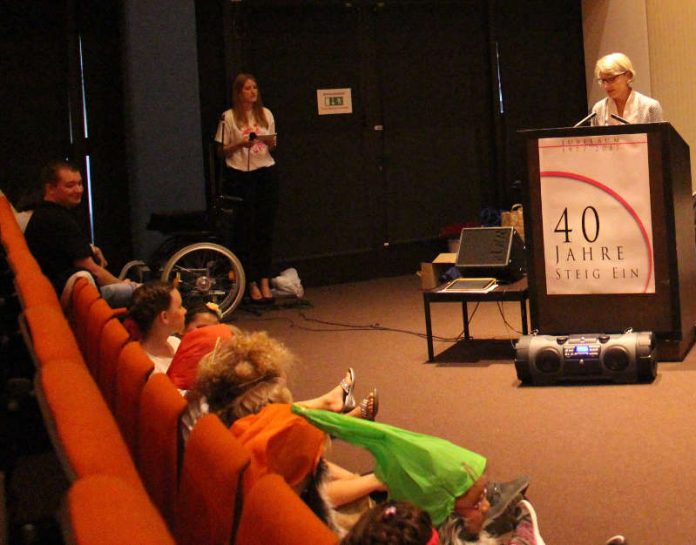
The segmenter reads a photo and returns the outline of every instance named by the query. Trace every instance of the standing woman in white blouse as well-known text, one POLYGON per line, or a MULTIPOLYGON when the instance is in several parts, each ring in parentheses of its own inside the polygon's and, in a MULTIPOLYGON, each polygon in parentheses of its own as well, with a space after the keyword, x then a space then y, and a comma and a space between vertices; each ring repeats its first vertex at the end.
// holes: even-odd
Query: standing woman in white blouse
POLYGON ((264 107, 256 78, 250 74, 241 73, 235 79, 233 85, 233 107, 224 113, 215 138, 217 145, 218 155, 225 158, 224 193, 243 198, 244 202, 241 206, 235 224, 235 239, 239 242, 242 252, 248 283, 248 294, 252 301, 259 303, 269 303, 273 301, 269 280, 271 271, 272 241, 279 191, 275 162, 270 152, 275 149, 277 143, 274 118, 270 110, 264 107))
POLYGON ((635 78, 636 74, 630 59, 622 53, 612 53, 601 58, 596 62, 595 74, 598 84, 606 91, 607 97, 597 102, 591 111, 596 114, 592 121, 592 125, 612 125, 621 124, 621 121, 614 119, 611 114, 617 115, 632 124, 641 123, 652 123, 664 121, 661 106, 659 102, 632 89, 631 84, 635 78))

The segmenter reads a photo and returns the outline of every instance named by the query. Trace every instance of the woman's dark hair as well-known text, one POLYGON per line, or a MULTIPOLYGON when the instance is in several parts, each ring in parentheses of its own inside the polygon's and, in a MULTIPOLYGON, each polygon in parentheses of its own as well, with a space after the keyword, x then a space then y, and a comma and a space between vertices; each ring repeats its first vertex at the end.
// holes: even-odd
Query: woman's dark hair
POLYGON ((219 312, 208 306, 208 302, 201 300, 196 301, 188 302, 186 306, 187 311, 185 317, 185 325, 188 326, 189 324, 197 314, 201 314, 205 313, 210 314, 220 320, 220 316, 219 312))
POLYGON ((341 540, 341 545, 426 545, 432 536, 432 523, 428 513, 407 502, 395 501, 387 501, 372 508, 364 513, 348 534, 341 540))
POLYGON ((134 291, 128 311, 129 317, 135 322, 143 336, 147 335, 159 313, 168 309, 171 304, 171 293, 174 288, 168 283, 160 280, 148 282, 143 284, 134 291))

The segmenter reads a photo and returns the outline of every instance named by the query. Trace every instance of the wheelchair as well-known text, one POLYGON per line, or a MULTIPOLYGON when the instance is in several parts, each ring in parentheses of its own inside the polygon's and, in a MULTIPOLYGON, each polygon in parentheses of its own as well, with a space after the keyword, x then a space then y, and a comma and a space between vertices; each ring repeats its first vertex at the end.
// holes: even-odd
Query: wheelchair
POLYGON ((156 277, 168 283, 176 283, 185 304, 193 300, 202 300, 217 304, 223 319, 232 313, 241 302, 245 293, 246 277, 242 264, 238 257, 230 250, 235 207, 241 205, 243 199, 223 194, 221 190, 220 175, 222 167, 217 165, 214 153, 214 142, 209 147, 210 181, 206 211, 152 213, 147 226, 148 230, 158 231, 166 237, 147 261, 135 260, 126 264, 119 275, 121 279, 129 278, 139 283, 156 277))

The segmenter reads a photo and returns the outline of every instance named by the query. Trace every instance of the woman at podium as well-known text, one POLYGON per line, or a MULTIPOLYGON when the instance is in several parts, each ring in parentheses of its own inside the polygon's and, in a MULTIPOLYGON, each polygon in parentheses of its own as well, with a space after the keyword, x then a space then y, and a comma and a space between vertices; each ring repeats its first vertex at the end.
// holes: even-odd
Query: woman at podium
POLYGON ((598 83, 606 92, 607 97, 597 102, 591 110, 596 114, 592 121, 592 126, 603 125, 615 125, 623 123, 622 119, 632 124, 663 122, 662 108, 659 102, 632 89, 631 84, 635 78, 635 71, 629 58, 622 53, 613 53, 600 58, 597 62, 595 68, 595 76, 598 83), (612 114, 621 118, 617 120, 612 114))

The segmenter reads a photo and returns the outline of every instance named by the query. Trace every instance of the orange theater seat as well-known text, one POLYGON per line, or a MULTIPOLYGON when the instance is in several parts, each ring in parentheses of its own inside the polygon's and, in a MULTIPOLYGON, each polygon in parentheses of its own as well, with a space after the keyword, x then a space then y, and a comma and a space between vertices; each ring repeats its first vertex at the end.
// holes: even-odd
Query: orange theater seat
POLYGON ((68 476, 72 480, 91 475, 109 475, 119 477, 129 485, 142 488, 142 484, 116 423, 86 367, 81 363, 69 360, 54 360, 44 364, 35 376, 35 389, 47 428, 68 476))
POLYGON ((96 380, 99 363, 99 353, 101 337, 103 329, 106 323, 114 318, 116 313, 101 296, 100 298, 91 305, 87 317, 87 323, 85 328, 84 345, 82 348, 86 363, 96 380))
POLYGON ((245 498, 235 545, 305 545, 310 543, 314 545, 338 545, 339 538, 316 516, 290 487, 280 475, 268 474, 258 480, 245 498))
POLYGON ((207 414, 199 420, 192 431, 186 446, 177 502, 175 534, 179 545, 221 544, 234 543, 234 536, 241 504, 241 477, 250 460, 248 452, 215 415, 207 414))
POLYGON ((180 430, 180 419, 187 405, 184 399, 176 388, 164 374, 156 374, 151 376, 145 385, 141 395, 138 415, 137 464, 143 482, 148 492, 169 525, 173 528, 180 465, 183 449, 180 430))
POLYGON ((23 269, 16 274, 15 279, 15 284, 22 307, 25 309, 35 306, 39 306, 52 305, 59 309, 61 308, 57 295, 53 286, 47 278, 39 271, 25 270, 23 269))
POLYGON ((78 344, 85 354, 86 352, 86 332, 90 307, 100 298, 100 293, 96 287, 85 278, 80 278, 75 283, 72 293, 71 303, 68 312, 70 323, 74 331, 78 344))
POLYGON ((137 449, 137 438, 138 416, 142 391, 154 368, 153 364, 138 342, 128 342, 121 351, 118 358, 116 376, 116 392, 114 402, 114 414, 126 442, 130 448, 132 455, 135 456, 137 449))
POLYGON ((37 262, 27 246, 22 234, 18 234, 17 237, 10 237, 7 241, 7 260, 12 272, 16 275, 22 272, 32 274, 43 274, 37 262))
POLYGON ((70 545, 122 545, 131 544, 154 545, 176 545, 161 517, 143 490, 131 487, 118 478, 107 476, 91 476, 76 481, 69 490, 63 506, 61 520, 65 544, 70 545))
POLYGON ((28 249, 27 245, 22 232, 16 219, 10 203, 4 195, 0 195, 0 241, 5 248, 8 254, 13 253, 18 250, 22 251, 28 249))
POLYGON ((21 327, 27 346, 38 368, 46 362, 58 359, 66 359, 85 364, 71 329, 61 309, 53 305, 38 305, 27 308, 24 312, 21 322, 21 327))
POLYGON ((119 357, 120 353, 125 345, 129 340, 129 335, 121 322, 114 318, 106 322, 100 336, 99 345, 99 353, 96 371, 97 383, 109 407, 114 408, 116 392, 116 381, 119 357))

